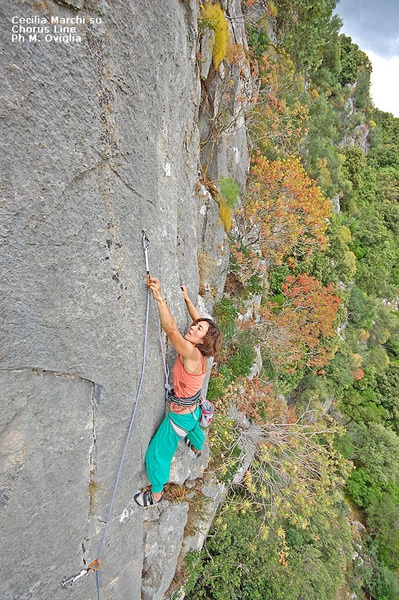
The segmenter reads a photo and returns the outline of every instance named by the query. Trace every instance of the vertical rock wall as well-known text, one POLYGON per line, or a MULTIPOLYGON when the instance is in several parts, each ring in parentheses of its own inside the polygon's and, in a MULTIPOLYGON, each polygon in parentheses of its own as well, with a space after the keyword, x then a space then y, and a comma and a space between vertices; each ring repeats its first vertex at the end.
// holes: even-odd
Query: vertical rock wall
MULTIPOLYGON (((2 600, 59 600, 69 593, 60 586, 63 578, 75 574, 96 557, 139 380, 142 358, 146 289, 141 230, 146 227, 150 240, 151 271, 160 277, 169 303, 182 329, 188 324, 179 286, 184 281, 194 297, 198 289, 195 182, 198 168, 198 138, 194 123, 199 100, 195 52, 196 4, 194 0, 166 2, 54 0, 2 1, 0 11, 3 34, 2 54, 1 129, 2 151, 0 236, 1 292, 0 388, 1 392, 0 445, 0 575, 2 600), (77 27, 68 40, 55 31, 52 18, 77 27), (34 37, 29 38, 28 26, 50 27, 34 37)), ((143 514, 131 501, 136 489, 147 482, 143 462, 145 448, 164 412, 162 370, 154 319, 151 315, 147 370, 137 415, 103 551, 101 573, 102 599, 140 599, 143 554, 143 514)), ((95 575, 78 580, 70 592, 75 600, 96 598, 95 575)))

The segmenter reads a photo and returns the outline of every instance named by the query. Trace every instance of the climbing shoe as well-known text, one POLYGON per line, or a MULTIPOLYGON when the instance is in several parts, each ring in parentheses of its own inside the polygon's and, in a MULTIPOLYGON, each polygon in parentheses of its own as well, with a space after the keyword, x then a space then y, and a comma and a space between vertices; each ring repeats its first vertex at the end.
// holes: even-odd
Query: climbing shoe
POLYGON ((163 493, 161 496, 158 500, 155 500, 151 491, 144 491, 138 493, 134 495, 134 499, 137 504, 142 507, 145 507, 157 504, 161 502, 163 498, 163 493))

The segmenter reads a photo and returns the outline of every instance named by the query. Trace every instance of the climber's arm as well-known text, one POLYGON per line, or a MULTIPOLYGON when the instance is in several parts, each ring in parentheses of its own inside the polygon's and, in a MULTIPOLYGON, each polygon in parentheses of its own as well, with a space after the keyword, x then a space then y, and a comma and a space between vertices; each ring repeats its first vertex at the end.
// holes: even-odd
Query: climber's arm
POLYGON ((159 280, 156 278, 150 278, 149 286, 157 303, 161 325, 171 342, 176 351, 180 354, 183 359, 192 359, 196 357, 197 352, 194 346, 182 336, 178 329, 174 318, 170 311, 164 298, 163 297, 159 280))
POLYGON ((201 315, 191 300, 188 294, 186 287, 182 285, 181 288, 183 295, 189 314, 193 321, 195 321, 200 318, 201 315))

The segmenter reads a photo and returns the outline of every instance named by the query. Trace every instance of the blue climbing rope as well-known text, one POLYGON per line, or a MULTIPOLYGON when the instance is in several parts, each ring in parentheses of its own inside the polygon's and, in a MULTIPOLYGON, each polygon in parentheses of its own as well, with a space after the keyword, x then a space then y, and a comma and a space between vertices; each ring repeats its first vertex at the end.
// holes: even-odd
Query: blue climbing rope
MULTIPOLYGON (((149 241, 145 229, 143 232, 143 247, 146 261, 147 281, 146 309, 142 365, 140 378, 129 426, 123 450, 115 483, 106 521, 101 539, 99 551, 97 556, 97 560, 100 561, 104 543, 110 519, 118 485, 121 474, 134 421, 137 409, 143 383, 145 369, 147 348, 148 330, 150 295, 150 288, 148 287, 149 279, 148 253, 149 241)), ((97 568, 96 573, 97 597, 100 600, 100 570, 97 568)))
POLYGON ((143 353, 141 374, 127 434, 121 458, 105 524, 100 543, 99 550, 97 557, 87 568, 81 570, 80 573, 62 582, 62 587, 71 587, 75 581, 87 574, 96 571, 97 596, 99 600, 101 595, 100 576, 101 556, 108 527, 110 520, 120 478, 135 417, 142 388, 144 377, 147 350, 148 330, 150 300, 149 275, 149 271, 148 252, 149 242, 146 231, 144 229, 142 238, 146 264, 147 280, 147 289, 146 304, 145 323, 143 353))

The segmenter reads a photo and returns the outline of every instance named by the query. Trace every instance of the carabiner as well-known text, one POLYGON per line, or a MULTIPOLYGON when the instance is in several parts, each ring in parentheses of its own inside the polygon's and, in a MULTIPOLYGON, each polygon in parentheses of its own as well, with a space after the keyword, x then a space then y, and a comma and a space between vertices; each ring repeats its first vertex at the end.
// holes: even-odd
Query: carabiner
POLYGON ((66 580, 62 582, 62 587, 71 587, 75 582, 76 581, 85 575, 92 572, 99 570, 101 566, 101 561, 97 558, 89 564, 87 568, 81 570, 77 575, 73 576, 66 580))

